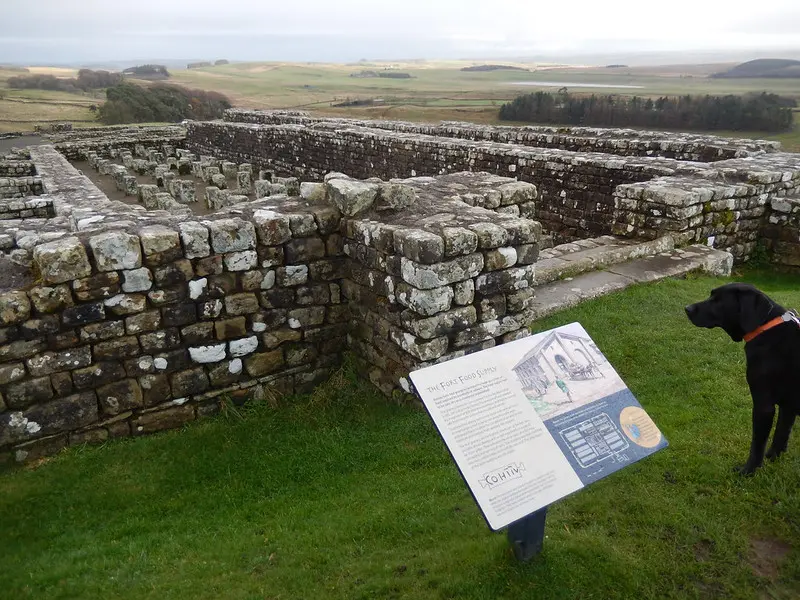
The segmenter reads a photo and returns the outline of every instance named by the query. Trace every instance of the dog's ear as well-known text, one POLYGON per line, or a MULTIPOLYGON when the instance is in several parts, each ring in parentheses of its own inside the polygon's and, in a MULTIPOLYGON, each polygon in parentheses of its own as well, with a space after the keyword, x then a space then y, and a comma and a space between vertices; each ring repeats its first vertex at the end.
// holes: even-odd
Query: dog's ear
POLYGON ((764 294, 755 288, 745 287, 737 289, 739 308, 739 322, 744 333, 748 333, 753 331, 770 320, 770 314, 775 304, 764 294))

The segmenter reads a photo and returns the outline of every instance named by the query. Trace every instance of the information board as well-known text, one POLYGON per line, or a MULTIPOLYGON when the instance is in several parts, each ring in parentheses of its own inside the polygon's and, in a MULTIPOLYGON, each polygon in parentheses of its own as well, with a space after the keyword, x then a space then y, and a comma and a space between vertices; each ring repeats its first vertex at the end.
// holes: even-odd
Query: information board
POLYGON ((669 445, 665 438, 579 322, 571 324, 412 372, 410 377, 491 529, 499 530, 537 510, 669 445))

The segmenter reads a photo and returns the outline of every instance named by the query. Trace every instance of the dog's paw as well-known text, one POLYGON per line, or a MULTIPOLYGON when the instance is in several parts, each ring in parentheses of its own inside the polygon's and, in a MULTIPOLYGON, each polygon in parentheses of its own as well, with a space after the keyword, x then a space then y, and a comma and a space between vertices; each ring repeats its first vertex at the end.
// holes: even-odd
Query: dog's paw
POLYGON ((780 457, 784 450, 782 449, 777 449, 771 446, 765 455, 768 460, 773 461, 780 457))
POLYGON ((755 472, 759 466, 752 466, 748 464, 736 466, 732 470, 742 476, 752 476, 755 472))

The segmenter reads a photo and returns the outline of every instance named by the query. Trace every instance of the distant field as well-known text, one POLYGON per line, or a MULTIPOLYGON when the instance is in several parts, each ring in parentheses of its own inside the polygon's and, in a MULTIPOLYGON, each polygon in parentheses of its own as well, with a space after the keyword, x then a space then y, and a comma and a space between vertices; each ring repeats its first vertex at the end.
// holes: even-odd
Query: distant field
MULTIPOLYGON (((642 68, 567 67, 556 65, 507 64, 531 69, 523 71, 462 72, 461 67, 478 64, 473 61, 416 61, 408 63, 392 63, 393 70, 411 74, 411 79, 359 78, 349 76, 362 70, 383 70, 390 63, 341 65, 314 63, 239 63, 188 70, 172 70, 172 82, 191 87, 218 91, 228 95, 236 106, 255 108, 287 108, 307 110, 316 114, 425 121, 455 120, 497 124, 497 113, 500 105, 520 94, 538 90, 555 91, 563 86, 573 93, 621 93, 648 96, 683 94, 737 94, 755 91, 768 91, 800 99, 800 79, 709 79, 708 75, 731 68, 732 64, 690 65, 669 65, 642 68), (353 100, 374 100, 373 106, 337 107, 339 103, 353 100), (511 85, 521 81, 537 82, 541 85, 511 85)), ((6 101, 0 102, 0 129, 32 129, 35 119, 92 119, 88 106, 97 102, 97 98, 54 92, 7 90, 7 99, 34 99, 42 103, 21 108, 6 101), (84 105, 71 107, 54 106, 57 102, 84 105)), ((790 148, 800 150, 800 133, 796 132, 768 138, 780 139, 790 148)), ((60 76, 75 76, 75 70, 35 67, 30 73, 48 73, 60 76)), ((0 70, 0 82, 20 72, 0 70)))

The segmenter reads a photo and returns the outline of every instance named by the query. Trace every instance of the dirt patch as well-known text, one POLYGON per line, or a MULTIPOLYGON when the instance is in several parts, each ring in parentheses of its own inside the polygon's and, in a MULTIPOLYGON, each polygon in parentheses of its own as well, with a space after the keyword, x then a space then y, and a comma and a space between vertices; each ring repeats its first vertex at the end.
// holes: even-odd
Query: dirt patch
POLYGON ((781 566, 786 556, 792 550, 791 546, 787 543, 775 538, 755 538, 750 540, 750 555, 748 561, 754 573, 758 576, 773 580, 777 578, 781 566))
POLYGON ((704 539, 697 542, 693 546, 693 552, 696 561, 702 563, 708 561, 712 554, 715 546, 715 543, 711 540, 704 539))
POLYGON ((28 135, 14 138, 0 139, 0 154, 6 153, 12 148, 23 148, 30 145, 40 145, 44 140, 40 136, 28 135))

